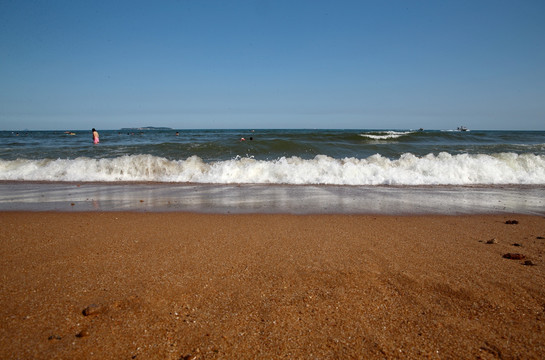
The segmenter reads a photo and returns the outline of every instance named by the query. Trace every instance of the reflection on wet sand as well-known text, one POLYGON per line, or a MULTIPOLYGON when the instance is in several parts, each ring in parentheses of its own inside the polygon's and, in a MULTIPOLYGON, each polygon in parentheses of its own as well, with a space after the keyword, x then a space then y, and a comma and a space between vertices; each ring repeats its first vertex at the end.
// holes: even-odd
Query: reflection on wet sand
POLYGON ((361 214, 468 214, 502 213, 545 214, 545 188, 532 186, 494 187, 467 187, 451 186, 427 187, 325 186, 261 185, 205 185, 183 184, 95 184, 5 182, 0 184, 0 210, 61 211, 174 211, 212 213, 281 213, 304 214, 318 213, 361 214))

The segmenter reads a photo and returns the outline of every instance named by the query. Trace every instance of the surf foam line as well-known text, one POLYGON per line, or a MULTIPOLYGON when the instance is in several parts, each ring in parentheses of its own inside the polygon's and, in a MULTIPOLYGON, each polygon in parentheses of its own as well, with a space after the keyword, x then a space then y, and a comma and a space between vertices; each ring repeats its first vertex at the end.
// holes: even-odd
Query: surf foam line
POLYGON ((413 131, 404 132, 392 131, 378 131, 376 132, 372 132, 359 134, 359 136, 364 137, 375 140, 388 140, 395 139, 412 134, 415 132, 413 131))
POLYGON ((324 155, 319 155, 312 159, 303 159, 299 157, 285 157, 268 161, 239 157, 230 160, 207 163, 195 155, 183 160, 172 160, 150 155, 127 155, 114 158, 96 159, 87 158, 30 160, 26 159, 10 160, 0 160, 0 180, 19 181, 80 182, 163 182, 217 184, 262 184, 327 185, 480 185, 523 184, 534 185, 545 184, 545 156, 532 154, 501 153, 489 155, 481 154, 474 155, 466 154, 452 155, 444 152, 420 157, 407 153, 396 159, 390 159, 377 154, 364 159, 351 158, 337 159, 324 155))

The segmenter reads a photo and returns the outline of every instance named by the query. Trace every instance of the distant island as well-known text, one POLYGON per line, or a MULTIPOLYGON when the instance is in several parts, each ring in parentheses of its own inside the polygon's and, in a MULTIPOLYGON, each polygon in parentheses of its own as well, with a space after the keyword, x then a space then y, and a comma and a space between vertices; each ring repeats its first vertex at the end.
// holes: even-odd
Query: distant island
POLYGON ((145 127, 127 128, 123 128, 119 129, 122 131, 126 131, 143 130, 172 130, 172 128, 168 127, 159 127, 147 126, 145 127))

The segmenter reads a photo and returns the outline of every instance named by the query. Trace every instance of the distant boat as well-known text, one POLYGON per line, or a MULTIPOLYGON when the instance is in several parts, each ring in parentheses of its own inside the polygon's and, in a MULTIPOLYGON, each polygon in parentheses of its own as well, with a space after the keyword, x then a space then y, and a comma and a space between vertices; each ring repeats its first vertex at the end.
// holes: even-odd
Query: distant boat
POLYGON ((464 126, 461 126, 456 129, 459 131, 468 131, 468 128, 464 126))

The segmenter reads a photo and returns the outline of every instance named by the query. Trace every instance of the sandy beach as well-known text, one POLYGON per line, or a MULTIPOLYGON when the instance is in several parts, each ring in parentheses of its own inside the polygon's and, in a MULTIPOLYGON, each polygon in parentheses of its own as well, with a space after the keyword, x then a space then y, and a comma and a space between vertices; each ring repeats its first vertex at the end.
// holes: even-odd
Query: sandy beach
POLYGON ((545 217, 521 215, 416 216, 228 214, 104 212, 7 212, 0 213, 0 270, 3 278, 0 284, 0 359, 172 359, 337 358, 540 359, 545 355, 545 217))

